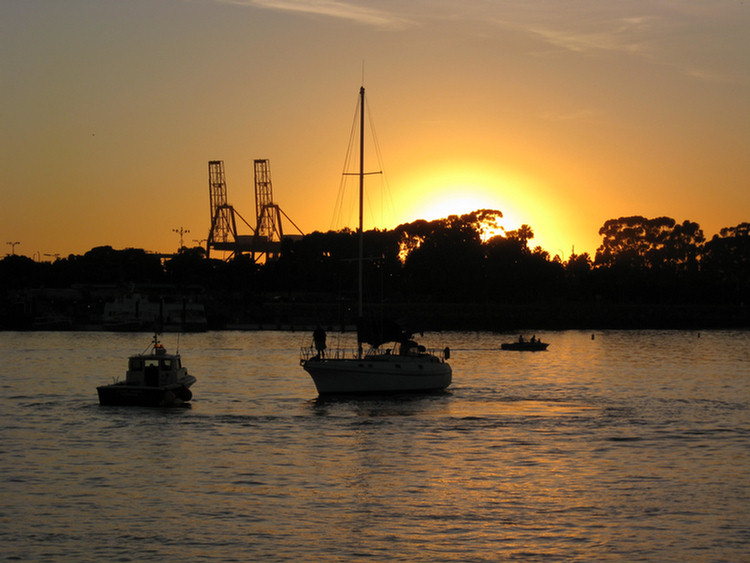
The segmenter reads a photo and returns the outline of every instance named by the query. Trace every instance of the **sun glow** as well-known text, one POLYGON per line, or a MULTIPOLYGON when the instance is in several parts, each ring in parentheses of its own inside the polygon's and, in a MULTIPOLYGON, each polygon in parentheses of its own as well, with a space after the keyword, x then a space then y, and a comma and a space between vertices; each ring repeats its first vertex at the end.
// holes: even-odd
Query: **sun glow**
POLYGON ((528 222, 521 211, 519 194, 524 193, 522 182, 508 174, 472 163, 457 163, 428 174, 416 174, 406 182, 410 189, 403 199, 403 221, 412 221, 418 219, 433 220, 447 217, 451 215, 461 215, 481 209, 492 209, 501 211, 503 216, 499 223, 504 230, 516 230, 522 223, 528 222))
POLYGON ((391 176, 386 189, 388 205, 377 202, 382 196, 373 197, 371 190, 366 204, 365 228, 394 228, 401 224, 422 220, 434 220, 484 209, 501 211, 503 217, 498 220, 499 229, 482 233, 481 238, 485 241, 495 235, 519 229, 523 225, 530 226, 535 236, 528 242, 531 249, 540 246, 552 254, 566 255, 577 241, 569 235, 564 237, 559 234, 575 232, 575 226, 561 222, 561 217, 579 213, 580 202, 565 199, 565 190, 534 176, 506 169, 497 164, 473 160, 457 160, 426 168, 399 170, 391 176), (369 221, 370 216, 378 216, 379 220, 369 221), (380 214, 369 212, 380 208, 380 214))
POLYGON ((487 208, 487 201, 471 194, 466 195, 459 195, 453 196, 449 195, 445 195, 426 204, 422 212, 422 219, 431 220, 443 218, 453 215, 462 215, 478 209, 487 208))

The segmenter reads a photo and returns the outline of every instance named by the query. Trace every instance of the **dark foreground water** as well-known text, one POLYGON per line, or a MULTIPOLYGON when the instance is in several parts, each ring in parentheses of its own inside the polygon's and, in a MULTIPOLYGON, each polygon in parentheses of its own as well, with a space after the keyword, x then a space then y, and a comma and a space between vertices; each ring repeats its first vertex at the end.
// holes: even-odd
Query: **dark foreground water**
MULTIPOLYGON (((500 352, 501 336, 484 333, 426 334, 426 344, 453 348, 454 383, 448 393, 419 398, 319 401, 308 375, 298 366, 298 347, 309 342, 308 335, 286 332, 213 333, 181 336, 179 346, 188 369, 197 377, 192 408, 169 410, 98 406, 95 387, 124 375, 126 356, 146 348, 150 336, 97 333, 0 333, 0 561, 199 561, 413 561, 436 562, 513 561, 750 562, 750 335, 746 332, 612 332, 561 332, 542 335, 552 344, 546 353, 500 352)), ((164 335, 163 342, 171 351, 179 343, 176 335, 164 335)))

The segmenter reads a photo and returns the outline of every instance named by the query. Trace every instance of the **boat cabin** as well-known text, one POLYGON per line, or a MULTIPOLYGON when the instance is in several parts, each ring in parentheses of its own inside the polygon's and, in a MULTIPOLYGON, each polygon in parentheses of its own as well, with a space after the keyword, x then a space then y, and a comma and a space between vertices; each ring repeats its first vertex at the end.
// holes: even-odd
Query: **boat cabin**
POLYGON ((179 355, 167 354, 165 349, 161 345, 157 345, 154 349, 152 354, 146 355, 137 355, 129 358, 128 369, 126 376, 126 385, 152 386, 157 387, 177 383, 180 377, 184 375, 179 355))

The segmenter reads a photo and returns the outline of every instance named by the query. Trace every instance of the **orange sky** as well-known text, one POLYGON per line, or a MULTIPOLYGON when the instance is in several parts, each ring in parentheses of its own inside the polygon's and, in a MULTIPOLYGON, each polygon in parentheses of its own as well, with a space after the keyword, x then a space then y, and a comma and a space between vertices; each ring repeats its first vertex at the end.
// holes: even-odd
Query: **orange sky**
POLYGON ((82 252, 103 244, 165 252, 177 250, 179 237, 172 229, 189 229, 185 243, 206 238, 209 225, 207 162, 225 160, 229 200, 246 219, 254 216, 252 159, 270 158, 275 202, 306 232, 338 228, 333 215, 364 62, 364 81, 383 159, 388 191, 371 193, 368 226, 391 228, 400 223, 490 207, 504 212, 507 230, 529 223, 537 235, 533 241, 554 255, 596 251, 603 222, 622 215, 667 216, 699 222, 708 238, 722 228, 750 220, 750 5, 738 1, 664 0, 622 2, 494 0, 426 1, 271 0, 29 1, 0 3, 0 68, 2 84, 0 242, 17 242, 16 253, 38 258, 82 252))

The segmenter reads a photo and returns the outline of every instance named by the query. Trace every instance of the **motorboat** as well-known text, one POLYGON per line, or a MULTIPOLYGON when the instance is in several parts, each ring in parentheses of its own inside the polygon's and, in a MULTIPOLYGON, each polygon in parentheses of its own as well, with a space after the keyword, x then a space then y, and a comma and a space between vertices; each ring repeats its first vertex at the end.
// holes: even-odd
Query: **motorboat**
POLYGON ((188 373, 187 369, 182 366, 180 353, 169 354, 159 341, 156 333, 149 347, 142 353, 130 356, 125 381, 117 381, 111 384, 97 387, 100 405, 145 406, 183 406, 192 399, 191 386, 196 382, 196 378, 188 373))
POLYGON ((528 351, 544 351, 548 348, 549 344, 537 339, 533 337, 529 340, 525 340, 521 337, 519 337, 518 341, 501 344, 501 350, 528 351))
POLYGON ((382 322, 375 330, 371 323, 365 324, 363 312, 363 216, 364 166, 365 88, 361 87, 359 93, 359 172, 354 174, 359 176, 358 275, 358 318, 357 343, 355 348, 329 350, 325 344, 325 333, 317 329, 313 335, 314 345, 301 350, 300 364, 311 377, 320 395, 343 394, 384 394, 440 391, 448 387, 452 381, 452 369, 448 361, 451 352, 447 347, 440 351, 430 351, 413 341, 413 334, 382 322))

